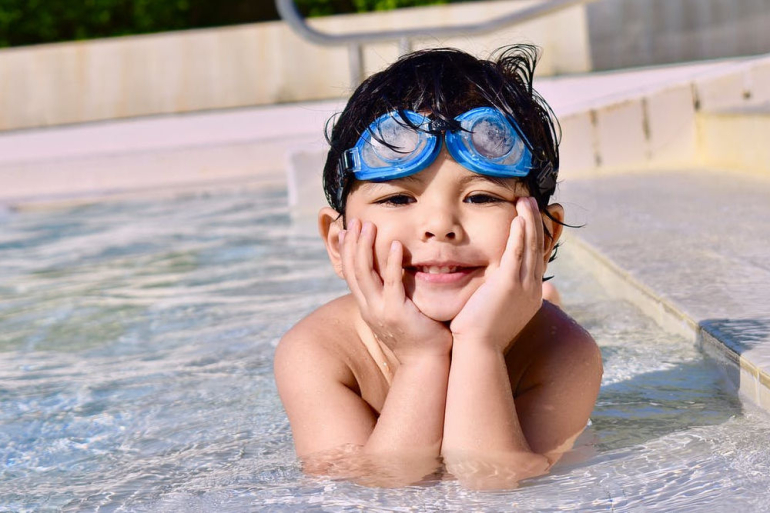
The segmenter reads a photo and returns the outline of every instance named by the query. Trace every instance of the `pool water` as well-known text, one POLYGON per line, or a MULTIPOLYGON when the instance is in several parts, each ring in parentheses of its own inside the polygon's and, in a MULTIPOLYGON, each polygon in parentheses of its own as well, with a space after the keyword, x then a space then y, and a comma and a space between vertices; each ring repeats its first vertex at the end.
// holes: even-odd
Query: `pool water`
POLYGON ((65 210, 0 214, 0 511, 360 511, 551 511, 555 510, 644 511, 770 511, 770 417, 740 401, 730 392, 719 366, 686 341, 665 333, 630 305, 607 296, 591 277, 562 257, 552 268, 567 311, 592 333, 602 347, 605 369, 601 393, 580 451, 590 455, 556 467, 551 474, 525 482, 516 491, 470 492, 451 480, 393 490, 366 488, 349 482, 304 476, 294 455, 290 429, 276 392, 272 371, 273 350, 281 335, 300 318, 346 289, 331 269, 320 241, 307 227, 290 221, 284 190, 267 190, 82 206, 65 210))

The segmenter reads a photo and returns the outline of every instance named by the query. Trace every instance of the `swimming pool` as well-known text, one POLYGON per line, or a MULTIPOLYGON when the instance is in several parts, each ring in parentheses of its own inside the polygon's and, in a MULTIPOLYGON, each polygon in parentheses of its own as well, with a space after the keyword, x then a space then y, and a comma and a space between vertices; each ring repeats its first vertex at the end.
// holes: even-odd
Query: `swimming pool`
POLYGON ((0 511, 48 510, 151 511, 380 511, 725 510, 770 511, 769 416, 734 398, 717 365, 684 340, 663 332, 632 306, 607 296, 591 278, 562 257, 552 268, 568 310, 600 342, 606 367, 602 389, 581 452, 590 454, 581 461, 566 463, 510 492, 473 492, 448 480, 396 490, 370 489, 347 482, 303 476, 294 455, 290 430, 275 390, 272 373, 273 348, 282 334, 301 317, 346 290, 329 267, 320 239, 291 223, 283 189, 252 191, 81 206, 64 210, 0 214, 0 511))

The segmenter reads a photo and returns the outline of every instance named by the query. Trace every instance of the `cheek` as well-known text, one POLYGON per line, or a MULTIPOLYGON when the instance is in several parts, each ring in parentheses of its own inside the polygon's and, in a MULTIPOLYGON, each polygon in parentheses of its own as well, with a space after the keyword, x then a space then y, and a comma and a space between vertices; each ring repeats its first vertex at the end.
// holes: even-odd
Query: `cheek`
POLYGON ((390 242, 386 242, 379 239, 375 241, 374 258, 374 267, 375 271, 381 274, 381 270, 386 267, 390 246, 390 242))
POLYGON ((397 233, 394 233, 394 229, 393 222, 387 216, 383 216, 379 209, 373 209, 361 202, 359 197, 352 193, 348 198, 347 211, 348 220, 355 218, 362 222, 370 222, 374 224, 376 228, 376 232, 373 251, 373 264, 375 271, 379 272, 386 265, 391 243, 394 240, 400 240, 397 233))
POLYGON ((480 247, 486 248, 487 255, 489 256, 490 262, 496 265, 499 264, 506 247, 510 231, 510 221, 514 218, 510 216, 510 219, 501 219, 497 222, 493 223, 487 223, 477 238, 480 247))
MULTIPOLYGON (((399 237, 399 234, 387 229, 378 227, 377 233, 374 245, 374 265, 375 269, 378 273, 386 266, 390 252, 391 245, 394 240, 399 240, 404 246, 404 241, 402 237, 399 237)), ((407 251, 406 247, 404 247, 404 253, 408 252, 407 251)))

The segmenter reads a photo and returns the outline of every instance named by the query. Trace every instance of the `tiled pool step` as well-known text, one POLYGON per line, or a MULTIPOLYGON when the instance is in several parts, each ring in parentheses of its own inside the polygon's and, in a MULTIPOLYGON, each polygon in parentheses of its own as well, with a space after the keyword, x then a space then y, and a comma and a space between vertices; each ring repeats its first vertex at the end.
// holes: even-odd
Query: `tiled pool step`
POLYGON ((677 332, 700 344, 708 351, 732 362, 725 365, 726 372, 744 397, 770 411, 770 265, 767 254, 770 244, 770 177, 731 172, 698 169, 689 171, 648 172, 598 176, 565 182, 560 186, 559 199, 566 207, 569 224, 582 224, 583 228, 571 230, 563 248, 568 258, 577 258, 601 278, 605 285, 621 296, 634 302, 664 327, 677 332))
POLYGON ((770 176, 770 146, 767 141, 770 133, 770 102, 762 105, 746 107, 739 107, 700 114, 697 121, 703 161, 713 165, 763 174, 770 176))
MULTIPOLYGON (((756 136, 743 139, 736 135, 734 120, 740 119, 740 133, 747 127, 766 128, 767 117, 758 116, 759 109, 770 102, 770 54, 720 64, 705 68, 673 68, 669 70, 658 70, 660 80, 639 83, 635 88, 616 77, 617 93, 597 97, 593 100, 558 113, 563 132, 560 148, 562 177, 573 177, 596 168, 618 172, 629 168, 655 170, 699 166, 720 166, 754 171, 758 168, 741 155, 768 156, 767 149, 757 130, 752 130, 756 136), (741 138, 743 145, 724 143, 741 138), (757 153, 756 147, 764 147, 764 153, 757 153), (725 153, 714 152, 715 147, 725 153)), ((638 78, 631 73, 624 76, 631 84, 638 78)), ((598 74, 593 80, 605 78, 598 74)), ((614 83, 607 77, 607 84, 614 83)))

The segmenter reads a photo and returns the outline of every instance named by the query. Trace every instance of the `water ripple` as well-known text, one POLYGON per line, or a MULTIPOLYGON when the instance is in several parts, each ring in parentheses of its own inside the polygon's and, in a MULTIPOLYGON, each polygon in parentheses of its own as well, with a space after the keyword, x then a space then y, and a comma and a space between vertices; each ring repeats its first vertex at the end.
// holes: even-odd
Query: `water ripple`
POLYGON ((606 363, 602 391, 580 450, 587 454, 557 466, 551 474, 523 483, 519 490, 493 493, 464 490, 454 480, 442 479, 396 490, 367 488, 348 482, 304 476, 293 451, 291 431, 276 392, 271 368, 275 343, 299 318, 346 290, 328 264, 322 243, 292 228, 282 190, 216 196, 190 196, 163 202, 129 202, 84 206, 63 211, 7 214, 0 225, 0 488, 0 511, 245 511, 557 511, 767 510, 766 491, 770 485, 770 458, 764 444, 770 437, 767 415, 744 406, 724 389, 720 371, 687 342, 663 333, 630 305, 610 298, 582 271, 559 259, 552 268, 569 312, 599 340, 606 363))

